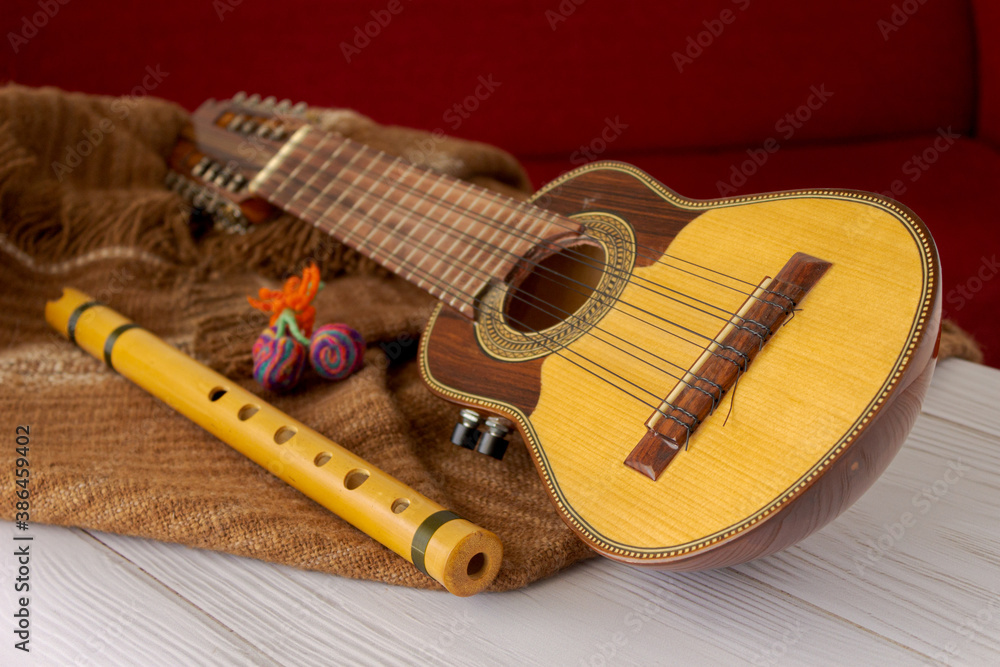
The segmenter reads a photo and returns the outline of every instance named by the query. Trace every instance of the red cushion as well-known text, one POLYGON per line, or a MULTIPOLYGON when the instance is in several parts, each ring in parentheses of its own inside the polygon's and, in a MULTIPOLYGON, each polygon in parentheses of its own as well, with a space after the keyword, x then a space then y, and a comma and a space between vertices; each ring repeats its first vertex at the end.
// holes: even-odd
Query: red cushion
MULTIPOLYGON (((181 0, 165 3, 117 3, 113 12, 85 3, 41 0, 59 10, 13 56, 10 46, 3 49, 9 75, 22 83, 55 85, 95 93, 122 94, 152 83, 152 93, 193 107, 208 97, 225 97, 240 89, 326 105, 353 107, 383 122, 444 131, 497 144, 522 156, 569 152, 600 133, 607 117, 629 125, 617 140, 621 149, 727 146, 760 141, 774 133, 775 122, 808 101, 813 85, 835 93, 794 136, 794 141, 891 135, 931 130, 944 123, 970 131, 974 106, 975 42, 969 0, 897 0, 915 13, 894 15, 893 4, 856 0, 805 3, 800 0, 711 0, 707 2, 608 3, 561 0, 546 2, 461 3, 440 0, 312 1, 276 4, 238 0, 181 0), (160 83, 146 73, 147 66, 168 74, 160 83), (480 83, 480 77, 500 83, 492 92, 480 83), (677 67, 674 53, 693 59, 677 67)), ((4 0, 21 31, 39 11, 39 0, 4 0)))
MULTIPOLYGON (((906 139, 814 147, 786 148, 769 155, 766 163, 750 176, 735 194, 819 187, 842 188, 884 192, 910 207, 927 224, 937 243, 943 271, 944 314, 971 332, 983 346, 989 364, 1000 368, 1000 333, 995 324, 1000 305, 1000 269, 994 192, 1000 180, 1000 154, 987 144, 975 140, 959 139, 935 156, 934 144, 940 135, 934 134, 906 139), (922 171, 913 157, 935 161, 922 171), (899 182, 894 197, 891 190, 895 181, 899 182)), ((720 182, 731 182, 733 165, 741 165, 749 158, 745 151, 729 151, 717 153, 637 154, 612 152, 611 157, 637 165, 678 193, 693 198, 719 198, 720 182)), ((545 183, 573 166, 565 159, 528 162, 529 171, 537 184, 545 183)), ((943 138, 937 147, 946 147, 943 138)))

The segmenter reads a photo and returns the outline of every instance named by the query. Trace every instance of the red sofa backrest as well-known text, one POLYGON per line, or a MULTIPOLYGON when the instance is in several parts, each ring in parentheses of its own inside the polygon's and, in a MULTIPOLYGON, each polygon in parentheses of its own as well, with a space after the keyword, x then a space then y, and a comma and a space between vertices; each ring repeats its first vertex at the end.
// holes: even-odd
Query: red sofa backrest
POLYGON ((978 81, 979 101, 977 123, 977 134, 997 147, 1000 147, 1000 4, 994 0, 974 0, 977 35, 979 83, 978 81))
POLYGON ((569 155, 602 134, 620 151, 751 145, 770 138, 792 142, 871 137, 933 131, 940 126, 971 132, 976 101, 974 28, 970 0, 847 0, 813 3, 796 0, 714 0, 707 2, 610 3, 603 0, 564 0, 475 3, 434 0, 323 1, 267 3, 244 0, 181 0, 176 2, 120 4, 113 15, 91 4, 48 0, 8 0, 9 34, 35 33, 3 48, 6 76, 22 83, 113 94, 147 91, 193 107, 206 97, 226 97, 240 88, 323 105, 352 107, 380 121, 432 129, 493 142, 521 155, 569 155))

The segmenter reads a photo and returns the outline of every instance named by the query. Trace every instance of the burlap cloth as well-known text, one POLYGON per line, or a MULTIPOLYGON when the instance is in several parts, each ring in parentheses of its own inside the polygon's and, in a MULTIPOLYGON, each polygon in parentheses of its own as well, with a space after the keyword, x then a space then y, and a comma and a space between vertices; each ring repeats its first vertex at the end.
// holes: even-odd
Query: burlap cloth
MULTIPOLYGON (((89 293, 230 378, 457 513, 496 532, 504 543, 504 562, 492 590, 511 590, 558 571, 590 553, 555 514, 523 445, 516 438, 502 462, 453 446, 448 440, 458 409, 431 395, 421 382, 413 359, 433 300, 297 220, 286 218, 239 237, 214 232, 196 241, 189 232, 187 212, 177 196, 164 188, 165 158, 186 118, 184 110, 165 101, 105 98, 11 86, 0 90, 0 399, 7 442, 0 449, 3 494, 0 517, 14 518, 14 426, 30 424, 31 520, 152 538, 347 576, 423 588, 439 587, 414 567, 274 477, 49 330, 43 319, 43 304, 68 284, 89 293), (266 395, 252 381, 250 351, 265 317, 249 308, 244 297, 264 285, 273 286, 312 259, 320 265, 328 285, 317 298, 318 322, 346 322, 357 328, 369 343, 363 370, 342 383, 308 381, 289 396, 266 395)), ((509 193, 527 195, 530 186, 521 167, 508 154, 487 146, 377 124, 351 111, 315 112, 314 122, 382 149, 509 193)), ((940 355, 977 359, 975 344, 949 322, 940 355)))

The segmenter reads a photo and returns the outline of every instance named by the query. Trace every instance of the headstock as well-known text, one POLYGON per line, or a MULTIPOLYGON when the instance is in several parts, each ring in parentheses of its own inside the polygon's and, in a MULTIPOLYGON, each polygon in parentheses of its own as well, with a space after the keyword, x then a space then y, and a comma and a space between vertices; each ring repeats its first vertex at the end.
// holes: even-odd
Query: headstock
POLYGON ((275 216, 278 212, 266 202, 251 195, 247 190, 247 185, 299 127, 306 123, 305 113, 308 108, 303 102, 294 105, 288 100, 278 101, 273 97, 248 96, 241 91, 230 100, 204 102, 191 116, 191 123, 183 132, 168 161, 167 186, 181 194, 192 208, 192 221, 207 215, 224 229, 232 233, 244 233, 251 224, 257 224, 275 216))

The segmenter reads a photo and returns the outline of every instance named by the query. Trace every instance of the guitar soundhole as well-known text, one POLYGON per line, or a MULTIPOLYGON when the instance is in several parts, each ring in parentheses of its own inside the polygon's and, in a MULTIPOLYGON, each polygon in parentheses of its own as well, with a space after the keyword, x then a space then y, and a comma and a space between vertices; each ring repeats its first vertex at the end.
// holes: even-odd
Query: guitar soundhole
POLYGON ((586 303, 601 279, 605 262, 605 251, 597 244, 579 242, 526 264, 521 272, 512 283, 512 289, 508 296, 506 307, 507 324, 518 332, 529 332, 550 328, 571 317, 586 303))

